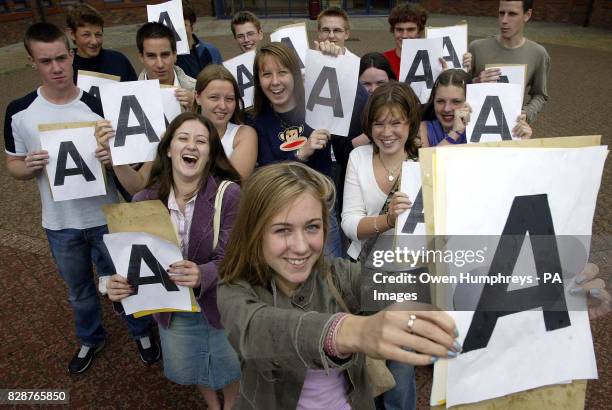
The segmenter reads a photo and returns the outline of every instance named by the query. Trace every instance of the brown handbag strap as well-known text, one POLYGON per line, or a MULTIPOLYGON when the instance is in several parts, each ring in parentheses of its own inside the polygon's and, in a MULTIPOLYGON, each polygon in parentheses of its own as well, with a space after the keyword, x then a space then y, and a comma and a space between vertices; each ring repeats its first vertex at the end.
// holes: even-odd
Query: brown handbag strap
POLYGON ((328 272, 326 276, 326 280, 330 291, 336 302, 344 312, 350 313, 350 311, 348 307, 345 303, 340 294, 338 290, 333 282, 333 280, 331 272, 328 272))

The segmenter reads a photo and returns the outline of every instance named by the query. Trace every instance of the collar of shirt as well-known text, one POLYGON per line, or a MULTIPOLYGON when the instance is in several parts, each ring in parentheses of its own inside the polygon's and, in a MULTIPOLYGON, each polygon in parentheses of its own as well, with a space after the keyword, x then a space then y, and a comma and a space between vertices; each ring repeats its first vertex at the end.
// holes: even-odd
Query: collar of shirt
POLYGON ((184 257, 187 257, 190 229, 195 207, 195 205, 197 194, 187 201, 185 205, 185 213, 181 212, 177 202, 173 188, 171 188, 168 198, 168 208, 170 212, 171 220, 177 232, 180 242, 180 246, 184 257))
MULTIPOLYGON (((178 74, 176 70, 174 69, 173 68, 174 74, 174 81, 173 86, 176 87, 181 87, 179 82, 178 79, 178 74)), ((145 71, 144 79, 146 80, 150 79, 148 77, 148 75, 145 71)))
POLYGON ((286 296, 283 292, 278 289, 274 276, 271 281, 271 289, 273 296, 274 306, 283 306, 284 304, 279 304, 279 298, 288 299, 291 304, 305 310, 307 310, 312 301, 315 287, 315 277, 320 273, 316 267, 313 267, 312 272, 304 282, 298 286, 298 287, 291 296, 286 296))

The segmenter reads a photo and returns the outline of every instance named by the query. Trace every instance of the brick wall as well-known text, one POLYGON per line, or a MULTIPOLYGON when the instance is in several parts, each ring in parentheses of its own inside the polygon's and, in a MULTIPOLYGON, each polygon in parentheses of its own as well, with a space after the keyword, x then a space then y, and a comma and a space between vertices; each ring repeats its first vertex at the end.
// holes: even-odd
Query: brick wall
MULTIPOLYGON (((124 0, 117 3, 106 3, 102 0, 91 0, 86 2, 93 6, 102 14, 106 26, 125 25, 146 22, 146 4, 155 4, 168 0, 124 0)), ((29 25, 40 20, 35 0, 27 0, 28 8, 14 13, 6 13, 0 14, 0 47, 22 41, 23 34, 29 25)), ((65 11, 68 6, 60 6, 60 0, 50 0, 56 7, 45 8, 45 13, 48 22, 54 23, 60 27, 65 27, 65 11)), ((198 16, 212 16, 212 0, 197 0, 192 2, 198 16)), ((64 0, 63 3, 69 3, 64 0)))
MULTIPOLYGON (((539 21, 560 22, 582 25, 587 15, 589 0, 534 0, 533 20, 539 21)), ((420 4, 432 13, 455 14, 481 16, 493 16, 497 15, 499 0, 422 0, 420 4)), ((609 29, 612 28, 612 1, 606 0, 595 0, 590 26, 609 29)))
POLYGON ((590 26, 595 27, 610 29, 612 29, 612 1, 606 0, 595 0, 594 8, 590 22, 590 26))
MULTIPOLYGON (((581 25, 585 23, 589 0, 535 0, 533 19, 541 21, 561 22, 581 25)), ((87 2, 95 7, 102 13, 107 26, 132 24, 146 21, 146 4, 158 3, 166 0, 121 0, 117 3, 106 3, 102 0, 91 0, 87 2)), ((421 4, 432 13, 455 14, 481 16, 493 16, 497 14, 498 0, 422 0, 421 4)), ((36 9, 35 0, 27 0, 28 9, 12 13, 0 13, 0 47, 21 41, 24 32, 30 24, 40 20, 36 9)), ((589 26, 608 29, 612 29, 612 0, 595 0, 589 26)), ((59 6, 60 2, 65 3, 70 2, 65 0, 49 0, 58 7, 46 8, 47 20, 64 28, 65 22, 64 8, 59 6)), ((197 0, 192 2, 198 16, 213 16, 213 0, 197 0)))

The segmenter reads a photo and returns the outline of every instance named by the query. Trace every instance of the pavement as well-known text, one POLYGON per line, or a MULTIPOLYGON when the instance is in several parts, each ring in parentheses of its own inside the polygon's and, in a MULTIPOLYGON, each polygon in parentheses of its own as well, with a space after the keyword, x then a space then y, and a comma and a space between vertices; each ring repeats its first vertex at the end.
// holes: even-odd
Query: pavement
MULTIPOLYGON (((66 287, 57 274, 40 221, 40 202, 36 185, 33 181, 17 182, 0 166, 0 205, 5 211, 0 214, 0 288, 4 294, 0 301, 0 388, 68 389, 70 393, 70 407, 123 408, 128 407, 179 408, 205 408, 204 402, 194 387, 175 385, 164 378, 161 363, 146 367, 139 359, 136 346, 129 338, 126 328, 114 314, 108 300, 104 299, 103 319, 109 336, 107 345, 87 372, 79 376, 67 375, 67 363, 77 349, 66 287)), ((550 137, 601 134, 603 144, 609 145, 612 134, 612 81, 610 77, 612 62, 612 31, 549 23, 529 22, 526 32, 527 37, 542 43, 551 55, 552 67, 549 83, 550 101, 534 123, 534 137, 550 137)), ((586 409, 609 408, 609 398, 612 391, 612 314, 591 322, 600 379, 588 382, 586 409)), ((21 43, 0 48, 0 108, 3 113, 8 103, 34 89, 38 83, 36 74, 26 63, 26 55, 21 43)), ((607 238, 612 232, 612 167, 609 160, 605 168, 593 224, 594 242, 591 260, 598 263, 609 285, 612 255, 612 244, 607 238)), ((393 47, 385 17, 352 17, 352 34, 347 46, 358 55, 371 51, 382 51, 393 47)), ((218 47, 226 59, 239 53, 229 32, 229 21, 200 18, 195 26, 195 32, 218 47)), ((135 49, 136 25, 105 28, 105 47, 119 50, 129 56, 138 72, 141 68, 135 49)), ((468 20, 470 39, 497 34, 496 18, 432 15, 429 21, 432 26, 442 26, 468 20)), ((427 407, 431 381, 431 368, 418 368, 417 375, 419 409, 427 407)), ((264 32, 269 33, 276 27, 304 20, 294 19, 263 19, 264 32)), ((309 33, 314 33, 315 22, 307 21, 309 33)))

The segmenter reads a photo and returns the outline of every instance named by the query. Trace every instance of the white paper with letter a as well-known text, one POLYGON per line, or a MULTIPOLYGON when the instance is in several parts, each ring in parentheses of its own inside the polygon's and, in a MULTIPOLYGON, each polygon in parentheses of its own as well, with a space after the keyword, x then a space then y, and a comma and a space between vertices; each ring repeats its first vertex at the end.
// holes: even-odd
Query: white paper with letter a
POLYGON ((165 130, 164 112, 159 80, 145 80, 105 84, 100 89, 100 95, 105 116, 111 123, 115 131, 115 137, 108 139, 114 165, 137 163, 151 161, 155 158, 157 146, 165 130))
MULTIPOLYGON (((473 311, 450 312, 455 319, 463 346, 474 346, 448 362, 447 406, 476 402, 538 387, 572 380, 597 378, 596 365, 584 295, 574 296, 567 290, 574 285, 573 269, 568 269, 572 262, 565 249, 560 246, 551 247, 551 243, 560 243, 560 235, 590 235, 595 207, 607 152, 605 145, 581 148, 469 148, 437 149, 436 163, 444 167, 446 224, 445 233, 451 235, 500 235, 505 232, 524 236, 516 263, 524 256, 540 271, 542 266, 553 264, 570 274, 563 277, 564 299, 568 307, 547 311, 556 315, 546 317, 542 307, 526 306, 498 317, 492 328, 481 315, 477 323, 473 311), (554 230, 554 242, 533 242, 529 237, 554 230), (465 180, 473 181, 478 175, 478 183, 472 184, 468 193, 465 189, 465 180), (523 253, 528 243, 533 249, 523 253), (493 329, 489 335, 482 329, 493 329)), ((516 291, 510 284, 500 303, 507 303, 516 291)), ((520 290, 528 290, 547 282, 536 281, 520 290)), ((501 256, 509 254, 507 242, 503 249, 495 249, 501 256)), ((586 262, 589 249, 587 243, 581 266, 586 262)), ((485 266, 495 263, 496 254, 492 259, 487 258, 485 266)), ((515 268, 514 277, 526 274, 515 268)), ((476 296, 481 302, 483 293, 477 292, 476 296)), ((554 300, 557 304, 562 299, 557 296, 554 300)))
POLYGON ((244 108, 250 108, 253 104, 254 88, 253 67, 256 51, 252 50, 237 56, 222 63, 232 74, 236 80, 244 103, 244 108))
POLYGON ((402 48, 399 81, 409 84, 423 105, 428 100, 435 81, 443 69, 439 59, 443 57, 443 38, 432 38, 430 39, 404 39, 402 43, 402 48))
POLYGON ((161 85, 160 92, 161 93, 163 110, 164 110, 165 123, 169 124, 176 117, 181 114, 181 106, 177 99, 176 100, 175 92, 178 88, 171 86, 161 85))
POLYGON ((419 162, 409 160, 403 162, 402 167, 400 192, 406 193, 412 203, 412 207, 398 216, 396 224, 396 235, 426 235, 426 229, 424 221, 424 210, 421 190, 422 186, 421 177, 421 170, 419 162))
POLYGON ((103 85, 103 84, 119 82, 121 77, 117 76, 83 70, 78 70, 77 83, 77 87, 99 99, 99 87, 103 85))
MULTIPOLYGON (((510 65, 504 65, 486 64, 485 69, 493 68, 497 68, 501 70, 501 77, 498 83, 504 83, 519 84, 521 87, 523 97, 525 91, 526 81, 527 65, 522 64, 510 65)), ((522 106, 522 99, 521 104, 522 106)))
POLYGON ((466 100, 472 108, 471 118, 466 128, 466 137, 468 143, 508 140, 512 139, 512 130, 515 126, 518 118, 521 113, 522 90, 519 84, 501 83, 482 83, 478 84, 468 84, 466 91, 466 100))
POLYGON ((270 42, 281 42, 292 48, 296 51, 299 61, 300 67, 303 72, 305 66, 306 56, 306 51, 309 50, 308 43, 308 38, 305 23, 297 23, 281 27, 270 34, 270 42))
POLYGON ((121 301, 127 315, 137 312, 164 309, 191 311, 191 295, 188 287, 175 285, 166 271, 170 264, 183 260, 181 252, 175 244, 150 234, 141 232, 127 232, 104 235, 104 242, 108 249, 117 273, 128 280, 137 293, 126 298, 121 301))
POLYGON ((468 50, 468 28, 467 24, 459 24, 459 25, 444 27, 426 27, 426 38, 443 38, 443 58, 446 60, 448 68, 462 68, 463 60, 463 56, 468 50))
POLYGON ((170 1, 153 5, 147 5, 147 18, 149 22, 159 22, 167 26, 173 31, 176 41, 177 54, 188 54, 190 53, 188 41, 183 15, 182 0, 172 0, 170 1))
POLYGON ((320 51, 308 50, 306 56, 305 92, 306 96, 306 123, 314 129, 327 129, 331 134, 348 136, 358 84, 359 58, 353 54, 340 55, 336 57, 323 55, 320 51))
POLYGON ((41 149, 48 151, 49 155, 49 162, 46 167, 47 174, 54 201, 60 201, 104 195, 106 191, 102 165, 95 156, 95 151, 97 144, 94 134, 95 122, 88 123, 72 123, 39 125, 39 133, 41 144, 41 149))

